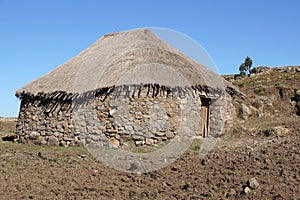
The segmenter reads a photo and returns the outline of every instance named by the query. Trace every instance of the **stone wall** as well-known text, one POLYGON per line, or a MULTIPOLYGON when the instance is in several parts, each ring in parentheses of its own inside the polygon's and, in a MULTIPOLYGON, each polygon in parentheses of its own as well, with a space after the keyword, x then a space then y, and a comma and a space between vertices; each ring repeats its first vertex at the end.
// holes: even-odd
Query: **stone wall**
POLYGON ((59 145, 63 146, 66 145, 73 145, 77 144, 79 139, 78 137, 79 133, 75 129, 75 124, 73 120, 72 121, 71 102, 69 101, 63 102, 59 100, 41 99, 40 97, 30 96, 22 96, 18 121, 16 128, 16 135, 19 142, 25 143, 46 144, 54 146, 59 145))
MULTIPOLYGON (((156 145, 174 138, 183 127, 188 128, 195 135, 201 135, 201 105, 200 94, 196 92, 181 96, 164 93, 158 93, 155 95, 150 95, 146 88, 134 97, 125 93, 94 94, 94 96, 68 101, 61 99, 54 100, 41 98, 33 96, 23 96, 17 127, 17 140, 23 143, 29 143, 55 145, 67 146, 72 145, 85 145, 106 146, 114 148, 126 147, 129 143, 133 143, 137 146, 148 145, 156 145)), ((230 110, 224 110, 224 96, 214 102, 210 108, 210 128, 216 136, 221 133, 225 120, 231 115, 230 110)))

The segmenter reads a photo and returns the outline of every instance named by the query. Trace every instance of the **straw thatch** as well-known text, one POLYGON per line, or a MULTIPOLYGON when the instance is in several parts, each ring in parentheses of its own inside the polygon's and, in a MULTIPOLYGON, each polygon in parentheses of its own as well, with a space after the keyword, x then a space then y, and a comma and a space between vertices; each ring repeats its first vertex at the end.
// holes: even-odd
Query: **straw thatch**
POLYGON ((102 88, 109 88, 120 85, 156 84, 173 87, 181 86, 196 87, 196 86, 207 87, 218 89, 222 89, 224 82, 228 91, 235 93, 236 89, 226 81, 215 81, 219 76, 204 66, 198 63, 176 50, 160 39, 150 30, 142 29, 137 30, 115 33, 102 36, 98 41, 75 57, 63 64, 44 76, 28 84, 17 91, 16 96, 21 98, 24 95, 49 95, 53 98, 68 98, 68 95, 81 94, 90 91, 96 91, 102 88), (144 73, 137 74, 137 67, 144 70, 144 73), (179 82, 186 84, 184 85, 178 85, 179 82), (169 71, 165 74, 163 70, 169 71))

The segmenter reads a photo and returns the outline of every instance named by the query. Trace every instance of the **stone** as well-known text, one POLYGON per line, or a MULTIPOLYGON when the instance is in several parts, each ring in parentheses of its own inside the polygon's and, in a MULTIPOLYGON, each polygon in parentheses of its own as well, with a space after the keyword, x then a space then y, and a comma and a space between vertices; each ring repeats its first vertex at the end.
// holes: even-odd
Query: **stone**
POLYGON ((248 187, 245 187, 243 191, 245 194, 249 194, 251 191, 252 190, 248 187))
POLYGON ((103 131, 107 130, 106 129, 106 126, 99 126, 99 129, 103 131))
POLYGON ((137 133, 133 135, 132 134, 132 139, 136 140, 140 140, 143 139, 143 136, 138 133, 137 133))
POLYGON ((259 188, 259 184, 257 180, 253 177, 254 178, 250 178, 247 182, 247 185, 252 189, 254 190, 259 188))
POLYGON ((150 138, 146 138, 145 143, 145 144, 150 145, 154 145, 154 140, 150 138))
POLYGON ((59 143, 59 147, 60 146, 66 147, 66 142, 64 141, 60 141, 59 143))
POLYGON ((46 131, 41 131, 40 134, 42 136, 46 136, 46 131))
POLYGON ((63 140, 66 141, 72 141, 74 139, 70 137, 63 137, 63 140))
POLYGON ((84 140, 80 140, 77 142, 77 146, 81 147, 85 146, 85 141, 84 140))
POLYGON ((107 129, 106 132, 109 133, 117 133, 117 130, 111 129, 107 129))
POLYGON ((125 130, 128 131, 132 131, 133 129, 133 127, 129 125, 125 125, 125 130))
POLYGON ((38 132, 34 131, 33 130, 29 136, 29 139, 37 139, 40 135, 38 132))
POLYGON ((59 144, 59 143, 58 139, 54 136, 49 136, 48 141, 47 145, 48 144, 50 146, 58 146, 59 144))
POLYGON ((36 144, 42 145, 46 145, 47 143, 44 137, 40 136, 38 136, 36 140, 36 144))
POLYGON ((154 133, 155 135, 161 137, 161 136, 165 136, 166 134, 166 132, 158 131, 154 133))
POLYGON ((171 125, 170 122, 166 122, 163 124, 163 128, 166 129, 170 128, 171 125))
POLYGON ((63 129, 66 130, 68 129, 68 123, 66 121, 62 121, 61 124, 63 129))
POLYGON ((136 146, 141 146, 146 143, 144 142, 146 141, 142 141, 139 140, 135 141, 136 146))
POLYGON ((140 125, 141 123, 141 121, 136 119, 134 121, 134 125, 140 125))
POLYGON ((144 139, 145 138, 151 138, 155 137, 151 132, 147 131, 143 132, 144 139))
POLYGON ((74 142, 78 142, 79 140, 78 136, 75 136, 73 140, 74 142))
POLYGON ((88 147, 94 148, 98 148, 102 146, 97 142, 91 141, 88 145, 88 147))
POLYGON ((172 139, 174 136, 175 135, 171 132, 167 132, 166 135, 166 136, 168 139, 172 139))
POLYGON ((245 118, 249 117, 252 113, 251 109, 247 106, 244 104, 242 104, 242 109, 241 110, 242 114, 245 118))
POLYGON ((142 131, 143 129, 144 128, 138 125, 136 125, 133 127, 136 132, 142 131))
POLYGON ((134 114, 137 116, 142 116, 143 115, 141 111, 139 111, 134 114))
POLYGON ((64 131, 64 127, 63 129, 62 125, 59 124, 55 127, 57 127, 57 131, 61 133, 65 132, 64 131))
POLYGON ((34 115, 34 117, 33 115, 31 119, 34 121, 38 121, 38 117, 34 115))
POLYGON ((112 148, 118 148, 120 144, 119 140, 118 140, 115 138, 110 138, 109 141, 109 146, 112 148))

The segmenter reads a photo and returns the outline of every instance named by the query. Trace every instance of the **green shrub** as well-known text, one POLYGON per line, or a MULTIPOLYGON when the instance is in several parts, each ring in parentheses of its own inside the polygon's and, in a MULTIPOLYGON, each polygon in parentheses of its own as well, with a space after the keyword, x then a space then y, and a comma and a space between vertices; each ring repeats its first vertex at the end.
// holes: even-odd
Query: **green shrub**
POLYGON ((200 151, 201 147, 198 145, 196 145, 192 147, 192 150, 195 151, 200 151))
POLYGON ((300 115, 300 101, 298 101, 296 105, 296 113, 299 117, 300 115))
POLYGON ((297 90, 295 93, 295 97, 296 101, 300 101, 300 90, 297 90))
POLYGON ((245 82, 240 82, 237 84, 239 87, 243 87, 245 84, 245 82))
POLYGON ((261 88, 255 88, 254 92, 257 94, 260 94, 262 90, 261 88))

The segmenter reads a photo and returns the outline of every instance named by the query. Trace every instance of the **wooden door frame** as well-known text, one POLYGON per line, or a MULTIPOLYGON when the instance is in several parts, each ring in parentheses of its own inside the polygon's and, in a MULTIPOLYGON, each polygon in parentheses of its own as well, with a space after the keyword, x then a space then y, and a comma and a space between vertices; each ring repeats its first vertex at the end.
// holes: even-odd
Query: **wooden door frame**
POLYGON ((210 110, 211 98, 205 97, 200 97, 201 101, 201 133, 202 137, 208 137, 209 129, 210 110))

